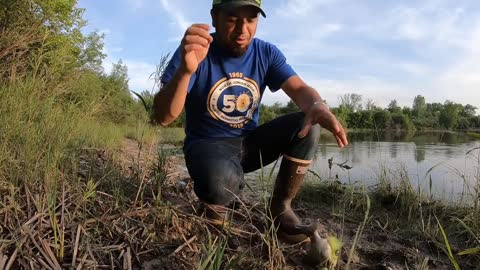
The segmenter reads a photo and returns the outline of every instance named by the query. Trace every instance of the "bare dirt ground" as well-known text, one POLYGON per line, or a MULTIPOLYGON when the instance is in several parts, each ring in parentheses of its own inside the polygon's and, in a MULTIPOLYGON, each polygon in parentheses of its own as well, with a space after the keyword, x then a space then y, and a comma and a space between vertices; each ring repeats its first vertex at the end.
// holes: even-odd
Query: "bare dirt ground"
MULTIPOLYGON (((135 229, 134 225, 126 229, 138 231, 136 235, 141 239, 135 244, 124 242, 130 247, 130 261, 123 259, 124 267, 129 261, 132 269, 197 269, 200 263, 206 259, 209 250, 213 245, 207 243, 215 238, 226 239, 225 261, 242 256, 235 269, 316 269, 303 262, 306 245, 297 245, 293 246, 282 244, 277 248, 269 248, 264 239, 266 224, 263 200, 246 188, 241 198, 241 202, 234 207, 233 226, 229 229, 223 229, 212 225, 197 213, 198 201, 193 191, 193 183, 187 172, 182 155, 178 153, 169 155, 166 163, 167 177, 162 190, 162 204, 155 206, 147 192, 144 193, 142 207, 132 212, 128 218, 142 225, 135 229)), ((351 269, 453 269, 446 255, 432 243, 424 240, 400 238, 396 233, 388 230, 387 226, 371 220, 362 233, 351 262, 351 269)), ((344 269, 353 240, 361 222, 356 218, 350 218, 348 214, 341 216, 333 214, 332 206, 318 198, 318 203, 305 202, 299 199, 294 202, 294 209, 306 223, 317 222, 322 235, 335 235, 343 241, 344 245, 337 269, 344 269)), ((136 141, 125 140, 122 150, 116 159, 127 179, 141 180, 145 189, 151 188, 152 167, 158 161, 157 146, 151 146, 140 149, 136 141), (143 176, 139 178, 139 171, 143 172, 143 176)), ((480 269, 477 267, 469 266, 463 269, 480 269)))

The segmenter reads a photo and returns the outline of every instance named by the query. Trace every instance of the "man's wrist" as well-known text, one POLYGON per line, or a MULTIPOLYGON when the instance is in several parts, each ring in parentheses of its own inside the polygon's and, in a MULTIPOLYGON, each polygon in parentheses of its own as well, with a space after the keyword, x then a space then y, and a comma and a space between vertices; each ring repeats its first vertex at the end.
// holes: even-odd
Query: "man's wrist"
POLYGON ((329 110, 329 108, 328 104, 323 100, 322 99, 315 101, 312 105, 312 107, 318 105, 326 106, 329 110))
POLYGON ((189 72, 187 68, 184 66, 182 65, 178 68, 177 73, 178 75, 182 77, 185 76, 191 77, 195 72, 189 72))

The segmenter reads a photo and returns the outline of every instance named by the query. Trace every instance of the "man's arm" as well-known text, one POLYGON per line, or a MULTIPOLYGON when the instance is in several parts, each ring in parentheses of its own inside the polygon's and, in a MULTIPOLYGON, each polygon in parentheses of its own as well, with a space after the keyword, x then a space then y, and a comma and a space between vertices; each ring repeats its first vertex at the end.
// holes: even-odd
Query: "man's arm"
POLYGON ((191 77, 195 72, 200 64, 205 58, 208 52, 211 43, 213 39, 209 32, 209 25, 205 24, 194 24, 186 30, 179 49, 181 54, 179 68, 174 72, 173 76, 165 86, 155 95, 153 112, 155 120, 163 126, 167 125, 174 121, 182 112, 185 102, 191 77))
POLYGON ((154 100, 153 112, 155 121, 161 125, 166 126, 175 120, 181 113, 183 109, 185 102, 188 90, 189 82, 192 75, 186 72, 179 68, 170 82, 162 87, 162 89, 155 95, 154 100))
POLYGON ((330 111, 327 105, 325 104, 316 90, 308 86, 298 75, 293 75, 280 86, 284 91, 300 108, 306 115, 303 127, 297 136, 302 137, 306 136, 312 126, 318 124, 330 131, 334 136, 337 142, 340 147, 345 147, 348 143, 345 130, 336 118, 330 111))
POLYGON ((307 114, 312 105, 316 102, 322 102, 321 98, 317 91, 307 85, 298 75, 294 75, 285 81, 281 86, 282 89, 294 102, 305 114, 307 114))

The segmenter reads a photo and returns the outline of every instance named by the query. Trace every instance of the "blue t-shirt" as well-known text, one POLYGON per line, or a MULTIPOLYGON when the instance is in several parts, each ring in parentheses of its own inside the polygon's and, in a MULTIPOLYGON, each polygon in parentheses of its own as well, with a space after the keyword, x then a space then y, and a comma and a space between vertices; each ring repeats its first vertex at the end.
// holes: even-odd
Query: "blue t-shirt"
MULTIPOLYGON (((260 103, 266 86, 273 92, 279 89, 282 83, 292 76, 296 74, 290 65, 286 63, 286 58, 277 47, 267 42, 254 38, 246 53, 240 57, 230 57, 214 41, 211 45, 205 60, 201 62, 196 71, 191 77, 185 106, 186 114, 186 131, 185 150, 198 139, 235 137, 244 136, 256 128, 258 124, 260 103)), ((174 54, 165 71, 162 78, 163 85, 169 83, 181 63, 181 52, 179 47, 174 54)))

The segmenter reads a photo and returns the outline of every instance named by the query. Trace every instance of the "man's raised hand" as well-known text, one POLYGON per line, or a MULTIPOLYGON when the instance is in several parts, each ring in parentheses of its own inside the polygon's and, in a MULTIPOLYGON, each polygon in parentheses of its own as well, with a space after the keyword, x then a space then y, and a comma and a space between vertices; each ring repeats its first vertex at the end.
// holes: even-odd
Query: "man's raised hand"
POLYGON ((209 25, 205 24, 192 24, 186 31, 182 40, 182 68, 185 72, 189 74, 193 74, 197 70, 198 66, 205 58, 208 52, 211 43, 213 39, 209 32, 209 25))

